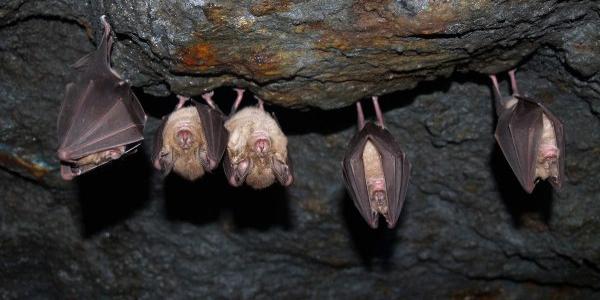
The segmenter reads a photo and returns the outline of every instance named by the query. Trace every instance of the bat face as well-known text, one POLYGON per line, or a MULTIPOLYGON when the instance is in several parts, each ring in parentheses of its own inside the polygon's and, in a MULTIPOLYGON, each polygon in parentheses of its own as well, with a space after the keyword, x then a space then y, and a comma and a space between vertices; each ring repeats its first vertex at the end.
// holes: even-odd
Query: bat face
POLYGON ((563 126, 561 121, 541 103, 525 97, 516 96, 506 102, 504 109, 500 111, 495 137, 504 155, 523 188, 527 193, 531 193, 539 180, 549 180, 555 189, 560 189, 564 180, 564 165, 565 143, 563 126))
POLYGON ((199 103, 193 102, 192 106, 179 108, 169 115, 157 131, 153 156, 153 163, 156 169, 161 170, 165 176, 172 171, 184 178, 191 181, 202 177, 205 173, 214 170, 218 165, 223 155, 229 134, 224 128, 224 117, 221 112, 199 103))
POLYGON ((66 86, 65 96, 58 119, 58 130, 59 148, 57 152, 61 163, 61 175, 66 180, 70 180, 79 175, 89 171, 110 161, 117 159, 126 153, 135 149, 143 138, 143 130, 146 120, 145 114, 139 102, 131 90, 130 85, 123 81, 110 66, 110 51, 112 44, 112 40, 110 36, 110 27, 103 15, 101 19, 105 29, 103 38, 97 50, 80 59, 75 65, 77 78, 66 86))
POLYGON ((240 186, 245 182, 250 186, 256 189, 261 189, 269 186, 277 181, 284 186, 292 185, 293 179, 290 161, 287 152, 287 139, 274 119, 262 109, 254 107, 247 107, 234 114, 225 124, 225 128, 229 131, 229 140, 227 146, 227 152, 224 164, 224 170, 230 184, 234 186, 240 186))
POLYGON ((398 220, 405 198, 410 174, 410 165, 405 155, 391 134, 386 130, 372 123, 367 123, 351 140, 343 162, 343 173, 346 186, 355 205, 363 217, 372 228, 378 228, 379 213, 384 216, 389 228, 393 228, 398 220))

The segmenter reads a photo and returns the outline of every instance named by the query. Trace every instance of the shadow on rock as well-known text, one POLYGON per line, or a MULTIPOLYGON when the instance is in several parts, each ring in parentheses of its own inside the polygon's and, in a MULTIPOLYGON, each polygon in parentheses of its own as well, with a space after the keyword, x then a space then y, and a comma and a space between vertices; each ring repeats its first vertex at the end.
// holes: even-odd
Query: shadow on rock
POLYGON ((394 252, 394 247, 396 240, 396 228, 389 229, 383 217, 379 218, 379 227, 376 229, 372 229, 363 218, 358 211, 348 193, 344 191, 340 200, 342 216, 349 231, 353 246, 365 267, 370 270, 374 267, 379 267, 386 271, 393 269, 393 263, 391 259, 394 252))
POLYGON ((118 223, 128 218, 136 211, 142 208, 149 199, 149 180, 151 172, 143 151, 139 150, 137 152, 104 165, 77 178, 76 183, 78 187, 78 197, 81 207, 82 229, 84 237, 89 237, 118 223))
POLYGON ((518 228, 522 227, 530 215, 537 215, 536 219, 540 220, 544 226, 548 225, 551 217, 552 204, 553 200, 552 189, 551 185, 545 181, 538 183, 532 194, 528 194, 524 191, 505 158, 498 145, 495 144, 491 159, 492 170, 496 181, 501 198, 508 212, 512 218, 514 226, 518 228))
POLYGON ((277 184, 262 190, 255 190, 245 186, 238 188, 230 187, 221 169, 209 174, 194 182, 190 182, 174 174, 169 175, 164 181, 165 197, 165 210, 168 220, 189 222, 195 224, 204 224, 216 221, 225 215, 231 217, 233 225, 236 229, 252 228, 262 230, 277 226, 287 229, 291 228, 288 201, 288 197, 285 188, 277 184))

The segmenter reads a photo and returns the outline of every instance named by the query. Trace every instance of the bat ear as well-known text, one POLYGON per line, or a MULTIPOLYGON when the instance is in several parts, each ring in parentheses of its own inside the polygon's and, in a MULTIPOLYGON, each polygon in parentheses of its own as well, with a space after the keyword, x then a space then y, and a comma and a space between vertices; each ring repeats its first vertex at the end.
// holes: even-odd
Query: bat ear
POLYGON ((165 152, 161 151, 158 157, 154 160, 153 164, 156 169, 161 171, 162 175, 166 176, 172 171, 174 164, 173 156, 171 152, 165 152))
POLYGON ((244 160, 237 164, 232 163, 228 153, 226 152, 223 162, 223 166, 224 172, 230 185, 237 187, 241 186, 244 182, 252 167, 252 162, 248 159, 244 160))
POLYGON ((212 160, 208 157, 208 153, 205 151, 200 150, 198 156, 199 156, 199 160, 205 170, 210 172, 211 171, 215 169, 218 165, 218 162, 214 160, 212 160))
POLYGON ((293 182, 293 177, 290 166, 284 162, 281 161, 274 157, 272 163, 272 169, 277 179, 281 185, 286 186, 290 186, 293 182))

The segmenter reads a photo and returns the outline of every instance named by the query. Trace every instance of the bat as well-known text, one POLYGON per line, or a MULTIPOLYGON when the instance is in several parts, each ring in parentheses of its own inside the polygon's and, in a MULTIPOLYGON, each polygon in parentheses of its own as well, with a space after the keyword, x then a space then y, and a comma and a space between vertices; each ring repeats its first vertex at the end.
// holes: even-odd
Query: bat
POLYGON ((255 189, 261 189, 271 185, 277 180, 282 186, 288 186, 292 184, 293 180, 291 161, 287 149, 287 139, 276 120, 272 116, 265 112, 262 100, 258 98, 258 107, 247 107, 241 110, 237 111, 243 97, 244 90, 236 88, 237 96, 232 109, 232 114, 226 122, 225 127, 229 133, 229 139, 227 145, 227 150, 224 160, 224 171, 229 183, 233 186, 238 187, 245 183, 255 189))
POLYGON ((138 147, 143 139, 143 131, 146 120, 146 116, 138 100, 132 91, 129 84, 123 80, 110 66, 110 54, 112 46, 111 28, 104 15, 101 19, 104 29, 104 33, 99 47, 93 52, 82 58, 74 64, 76 79, 66 85, 65 97, 60 110, 57 123, 57 131, 59 147, 57 151, 61 166, 61 175, 63 179, 70 180, 75 177, 118 158, 138 147))
POLYGON ((548 180, 555 189, 560 189, 565 178, 564 172, 565 138, 562 122, 539 101, 519 95, 515 74, 515 70, 510 70, 509 74, 512 91, 512 97, 503 99, 500 92, 496 75, 490 75, 493 86, 493 90, 498 121, 495 133, 495 137, 506 159, 524 190, 531 194, 539 180, 548 180))
POLYGON ((228 133, 224 127, 225 117, 212 101, 213 91, 202 96, 209 105, 202 104, 179 95, 179 102, 174 112, 164 119, 156 133, 152 158, 154 167, 162 172, 165 177, 172 171, 186 179, 192 181, 202 177, 206 172, 210 172, 218 166, 224 153, 228 138, 228 133), (191 102, 191 106, 184 106, 187 101, 191 102))
POLYGON ((345 184, 354 203, 358 210, 370 227, 377 228, 378 224, 379 214, 383 215, 389 228, 395 227, 405 199, 411 170, 411 166, 405 154, 389 131, 385 129, 382 114, 379 106, 377 97, 372 97, 373 103, 379 124, 369 122, 365 124, 364 116, 361 104, 357 101, 357 108, 359 132, 351 139, 342 164, 345 184))

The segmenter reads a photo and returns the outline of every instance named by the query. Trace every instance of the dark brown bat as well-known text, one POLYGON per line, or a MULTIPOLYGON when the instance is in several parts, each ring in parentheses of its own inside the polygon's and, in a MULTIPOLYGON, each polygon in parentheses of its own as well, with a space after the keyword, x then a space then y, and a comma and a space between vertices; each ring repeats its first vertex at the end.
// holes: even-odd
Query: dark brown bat
POLYGON ((80 59, 74 66, 77 77, 74 81, 67 84, 64 100, 62 104, 57 123, 58 131, 59 148, 57 152, 61 163, 61 175, 66 180, 70 180, 77 176, 118 158, 137 147, 143 139, 143 130, 146 120, 146 116, 139 102, 131 90, 130 85, 124 81, 120 77, 110 66, 110 54, 113 41, 110 35, 111 28, 103 15, 101 21, 104 27, 104 32, 102 40, 97 50, 80 59))
POLYGON ((526 193, 532 193, 538 181, 548 179, 554 188, 560 189, 565 178, 564 173, 565 140, 562 122, 539 101, 524 97, 519 95, 515 75, 515 70, 511 70, 509 73, 513 95, 507 99, 502 98, 495 75, 490 75, 493 85, 496 111, 498 115, 498 122, 495 133, 495 137, 505 157, 526 193))
POLYGON ((364 117, 361 104, 357 103, 359 131, 350 142, 343 161, 343 174, 346 186, 355 205, 363 217, 372 228, 377 228, 379 215, 383 215, 389 228, 393 228, 398 220, 406 195, 411 167, 405 154, 389 131, 384 128, 383 117, 379 106, 377 97, 373 97, 373 102, 378 121, 378 125, 370 122, 365 125, 364 117))
POLYGON ((179 96, 180 101, 175 111, 165 118, 156 133, 152 160, 155 168, 162 171, 163 175, 167 175, 172 171, 190 181, 200 178, 207 172, 214 170, 219 164, 224 153, 228 138, 228 133, 224 127, 224 116, 214 104, 211 98, 213 94, 212 92, 202 96, 210 106, 191 101, 191 106, 183 107, 190 98, 179 96))
POLYGON ((229 139, 224 161, 224 171, 230 184, 234 186, 240 186, 245 182, 253 188, 260 189, 270 186, 277 180, 282 186, 290 186, 293 181, 291 162, 287 152, 287 139, 281 130, 276 120, 264 111, 263 102, 257 98, 259 104, 258 107, 248 107, 236 112, 243 97, 243 90, 236 89, 238 95, 232 109, 232 116, 225 122, 225 127, 229 132, 229 139))

